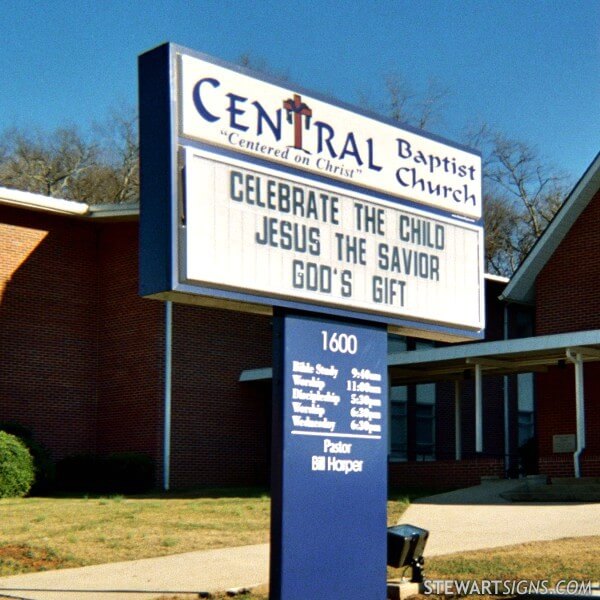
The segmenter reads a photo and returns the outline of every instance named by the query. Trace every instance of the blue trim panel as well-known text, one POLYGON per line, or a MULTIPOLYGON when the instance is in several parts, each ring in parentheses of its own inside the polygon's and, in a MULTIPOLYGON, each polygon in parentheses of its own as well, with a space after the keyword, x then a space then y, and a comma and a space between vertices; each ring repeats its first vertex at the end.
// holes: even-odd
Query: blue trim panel
POLYGON ((282 579, 282 553, 279 548, 278 541, 282 539, 284 498, 283 485, 284 445, 283 418, 284 412, 283 401, 277 401, 284 398, 284 344, 285 312, 274 307, 272 346, 273 350, 272 359, 272 397, 275 401, 271 403, 271 479, 270 483, 271 501, 270 537, 274 542, 270 544, 269 581, 271 594, 275 599, 281 587, 282 579))
POLYGON ((251 155, 235 151, 224 147, 216 146, 207 143, 180 137, 177 142, 181 145, 209 152, 216 155, 233 158, 249 164, 254 164, 258 166, 271 169, 315 182, 340 188, 352 193, 358 193, 376 198, 404 207, 417 209, 430 214, 452 219, 460 223, 483 227, 483 217, 476 219, 463 215, 457 215, 450 210, 440 209, 433 206, 377 191, 370 188, 352 184, 344 181, 302 170, 280 163, 273 162, 251 155))
POLYGON ((140 159, 140 237, 139 278, 140 294, 144 296, 170 289, 173 273, 170 255, 172 236, 170 209, 170 200, 174 195, 173 174, 174 170, 173 135, 173 109, 170 96, 171 84, 171 63, 170 46, 163 45, 138 57, 139 89, 140 159))

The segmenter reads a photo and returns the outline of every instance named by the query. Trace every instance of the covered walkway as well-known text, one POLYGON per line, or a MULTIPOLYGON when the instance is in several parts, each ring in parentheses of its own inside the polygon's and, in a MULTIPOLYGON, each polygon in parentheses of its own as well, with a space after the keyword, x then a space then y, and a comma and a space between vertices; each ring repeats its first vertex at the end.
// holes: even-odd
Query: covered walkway
MULTIPOLYGON (((461 421, 462 381, 473 380, 475 387, 475 448, 478 453, 483 452, 483 375, 506 375, 531 372, 546 372, 549 367, 573 363, 575 370, 575 394, 577 427, 574 460, 575 477, 580 477, 579 458, 586 444, 585 433, 584 362, 600 360, 600 330, 587 331, 489 342, 467 344, 392 354, 389 358, 389 370, 390 380, 393 385, 402 385, 448 381, 455 381, 455 421, 456 459, 461 460, 461 421)), ((505 438, 508 438, 508 408, 505 402, 504 411, 505 438)))

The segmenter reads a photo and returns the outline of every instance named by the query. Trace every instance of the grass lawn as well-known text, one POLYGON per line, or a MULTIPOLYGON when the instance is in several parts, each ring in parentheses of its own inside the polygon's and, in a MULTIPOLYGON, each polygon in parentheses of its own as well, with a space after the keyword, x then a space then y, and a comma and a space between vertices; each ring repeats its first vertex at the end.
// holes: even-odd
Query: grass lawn
MULTIPOLYGON (((269 542, 270 498, 265 490, 214 490, 194 493, 128 497, 116 496, 109 497, 0 499, 0 576, 36 571, 79 566, 134 559, 198 550, 269 542)), ((410 495, 394 493, 388 503, 388 519, 390 524, 395 524, 410 502, 410 495)))
MULTIPOLYGON (((36 571, 163 555, 196 550, 268 542, 269 533, 270 499, 264 490, 238 490, 205 491, 185 494, 164 494, 130 497, 33 498, 0 500, 0 576, 36 571)), ((600 581, 600 536, 526 544, 490 550, 435 557, 427 560, 425 574, 428 579, 511 580, 527 579, 531 581, 569 579, 600 581)), ((413 494, 391 493, 388 503, 388 524, 396 524, 412 498, 427 495, 427 489, 413 494)), ((245 596, 237 596, 241 600, 267 600, 267 590, 263 588, 245 596)), ((390 571, 390 576, 400 576, 400 571, 390 571)), ((181 600, 188 600, 191 596, 180 596, 181 600)))
POLYGON ((430 579, 489 579, 512 580, 525 579, 533 581, 550 580, 555 583, 562 579, 576 579, 582 581, 600 582, 600 536, 579 538, 568 538, 546 542, 534 542, 483 551, 475 551, 430 558, 425 565, 425 574, 430 579))

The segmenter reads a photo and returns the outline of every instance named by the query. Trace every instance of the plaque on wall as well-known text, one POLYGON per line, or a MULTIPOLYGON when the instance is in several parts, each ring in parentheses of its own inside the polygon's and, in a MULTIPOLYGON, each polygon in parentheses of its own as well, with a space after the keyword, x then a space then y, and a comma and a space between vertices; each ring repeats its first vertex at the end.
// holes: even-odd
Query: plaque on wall
POLYGON ((553 436, 553 453, 570 453, 575 452, 576 448, 576 438, 575 434, 559 434, 553 436))

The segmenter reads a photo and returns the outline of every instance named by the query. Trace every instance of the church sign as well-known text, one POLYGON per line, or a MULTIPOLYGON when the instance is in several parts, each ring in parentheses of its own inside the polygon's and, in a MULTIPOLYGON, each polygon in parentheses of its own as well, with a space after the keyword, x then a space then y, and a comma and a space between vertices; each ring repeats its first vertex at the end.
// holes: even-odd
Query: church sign
POLYGON ((388 423, 387 331, 451 341, 482 338, 484 325, 481 157, 469 149, 295 87, 168 43, 139 57, 141 186, 140 291, 145 297, 273 315, 273 362, 270 595, 273 600, 303 600, 307 598, 385 599, 388 423))
POLYGON ((142 237, 154 236, 163 251, 142 254, 142 295, 271 314, 274 305, 370 320, 388 325, 394 331, 451 341, 480 338, 484 327, 481 159, 477 152, 260 75, 169 44, 153 51, 163 55, 162 65, 148 59, 152 52, 141 57, 140 72, 142 147, 147 139, 154 140, 151 152, 141 152, 157 176, 143 180, 142 237), (158 102, 167 110, 161 120, 153 108, 158 102), (158 222, 167 225, 168 233, 158 232, 158 222), (153 118, 143 118, 144 110, 153 111, 153 118), (152 79, 142 74, 150 70, 157 71, 152 79))

